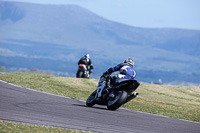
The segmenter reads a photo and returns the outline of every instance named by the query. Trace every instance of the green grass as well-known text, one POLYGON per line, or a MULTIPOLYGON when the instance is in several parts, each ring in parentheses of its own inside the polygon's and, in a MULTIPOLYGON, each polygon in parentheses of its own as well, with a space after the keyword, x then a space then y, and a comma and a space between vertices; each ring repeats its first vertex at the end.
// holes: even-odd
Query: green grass
POLYGON ((0 133, 23 133, 21 132, 26 133, 86 133, 82 131, 81 131, 66 129, 61 128, 57 128, 45 126, 39 126, 26 124, 22 123, 8 122, 7 122, 0 120, 0 133))
MULTIPOLYGON (((145 84, 141 84, 137 90, 136 90, 140 95, 136 98, 121 107, 124 108, 139 111, 156 114, 175 118, 188 120, 193 121, 200 122, 200 86, 177 86, 165 85, 145 84)), ((48 75, 35 74, 25 73, 0 73, 0 79, 8 82, 29 88, 51 93, 68 97, 84 100, 88 99, 87 98, 96 88, 98 81, 97 79, 84 79, 68 77, 64 77, 48 75)))

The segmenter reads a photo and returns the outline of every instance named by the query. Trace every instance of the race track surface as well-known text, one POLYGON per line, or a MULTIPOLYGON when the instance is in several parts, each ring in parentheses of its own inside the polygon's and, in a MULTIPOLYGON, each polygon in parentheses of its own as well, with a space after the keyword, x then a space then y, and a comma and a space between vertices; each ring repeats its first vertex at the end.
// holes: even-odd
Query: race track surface
POLYGON ((100 106, 96 105, 93 107, 86 107, 85 102, 79 100, 58 96, 40 92, 6 83, 7 82, 0 81, 0 120, 20 122, 32 124, 43 125, 73 129, 96 132, 111 133, 200 133, 200 123, 159 116, 150 114, 122 109, 119 109, 115 111, 111 111, 107 110, 105 106, 100 106))

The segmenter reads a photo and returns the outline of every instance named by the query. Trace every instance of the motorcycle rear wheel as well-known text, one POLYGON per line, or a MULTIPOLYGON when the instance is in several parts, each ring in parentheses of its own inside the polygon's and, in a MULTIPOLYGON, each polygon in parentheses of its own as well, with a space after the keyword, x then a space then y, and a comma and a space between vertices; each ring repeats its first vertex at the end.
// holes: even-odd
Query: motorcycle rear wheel
POLYGON ((96 89, 88 98, 86 102, 86 104, 88 107, 92 107, 95 103, 96 99, 95 101, 96 89))
POLYGON ((127 92, 125 91, 118 91, 115 93, 115 97, 111 98, 108 102, 107 107, 109 110, 115 110, 119 108, 122 104, 124 104, 127 98, 127 92))
POLYGON ((83 71, 79 71, 77 75, 79 77, 77 78, 82 78, 83 76, 83 71))

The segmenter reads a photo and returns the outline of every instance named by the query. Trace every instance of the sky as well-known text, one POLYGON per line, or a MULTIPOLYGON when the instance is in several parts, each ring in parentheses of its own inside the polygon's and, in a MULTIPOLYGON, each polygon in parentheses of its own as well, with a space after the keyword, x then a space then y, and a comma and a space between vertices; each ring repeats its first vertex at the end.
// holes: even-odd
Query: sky
POLYGON ((174 28, 189 29, 200 30, 200 0, 3 0, 6 1, 15 1, 28 2, 46 4, 73 4, 78 5, 85 8, 98 15, 110 20, 125 24, 132 26, 146 28, 174 28))

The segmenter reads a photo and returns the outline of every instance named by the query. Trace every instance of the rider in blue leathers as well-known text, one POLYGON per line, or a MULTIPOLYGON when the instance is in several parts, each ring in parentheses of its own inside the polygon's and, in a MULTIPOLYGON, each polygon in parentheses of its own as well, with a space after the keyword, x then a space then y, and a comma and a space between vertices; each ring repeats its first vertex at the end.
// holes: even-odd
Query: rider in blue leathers
POLYGON ((106 86, 102 89, 101 90, 98 94, 98 97, 101 97, 102 92, 107 90, 111 88, 110 84, 111 85, 117 83, 121 81, 133 79, 136 77, 136 73, 134 69, 133 70, 134 63, 133 59, 129 58, 125 60, 124 63, 118 64, 117 66, 109 68, 106 72, 103 73, 104 78, 105 77, 109 77, 106 75, 110 75, 114 72, 119 71, 121 72, 116 76, 111 77, 111 79, 106 79, 106 86))
POLYGON ((103 75, 110 74, 111 74, 116 71, 120 71, 120 75, 119 73, 116 78, 119 79, 134 79, 136 77, 136 73, 134 69, 133 70, 134 63, 133 59, 129 58, 125 60, 124 63, 118 64, 117 66, 109 68, 103 75))

